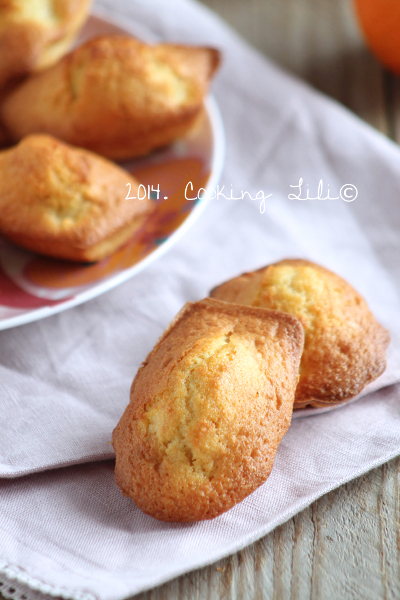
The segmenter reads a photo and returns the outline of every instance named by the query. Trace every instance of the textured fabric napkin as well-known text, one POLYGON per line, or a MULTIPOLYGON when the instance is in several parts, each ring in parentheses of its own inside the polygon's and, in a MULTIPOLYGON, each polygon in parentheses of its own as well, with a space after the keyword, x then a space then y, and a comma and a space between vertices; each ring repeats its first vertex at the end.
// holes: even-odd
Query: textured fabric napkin
POLYGON ((66 598, 111 600, 126 597, 231 553, 262 536, 326 492, 400 454, 400 319, 399 281, 400 213, 396 207, 400 196, 400 150, 348 112, 277 69, 241 41, 209 11, 189 0, 147 1, 102 0, 96 9, 155 39, 214 45, 224 52, 224 63, 214 87, 225 125, 227 146, 226 163, 221 183, 230 197, 246 191, 253 197, 262 189, 266 201, 213 199, 193 229, 165 255, 132 280, 94 301, 39 322, 0 333, 0 386, 2 398, 0 452, 0 573, 4 574, 3 594, 33 599, 44 594, 61 595, 66 598), (138 366, 182 304, 203 298, 214 285, 245 270, 251 270, 285 257, 305 257, 326 266, 344 277, 365 297, 379 321, 390 330, 392 339, 387 370, 360 400, 329 413, 295 420, 279 448, 273 472, 267 483, 237 507, 213 521, 189 525, 162 524, 142 514, 113 484, 113 461, 92 462, 112 457, 111 433, 129 399, 129 387, 138 366), (295 197, 317 197, 319 181, 335 200, 300 200, 295 197), (339 197, 349 183, 359 191, 353 203, 339 197), (296 185, 303 179, 302 195, 296 185))

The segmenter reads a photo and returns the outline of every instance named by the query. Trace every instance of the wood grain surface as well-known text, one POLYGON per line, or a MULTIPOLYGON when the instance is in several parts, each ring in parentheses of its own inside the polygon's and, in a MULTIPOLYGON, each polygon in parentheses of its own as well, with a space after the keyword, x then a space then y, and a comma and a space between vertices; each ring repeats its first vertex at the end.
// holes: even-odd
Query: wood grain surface
POLYGON ((361 35, 351 0, 202 0, 205 4, 218 13, 244 37, 268 57, 328 95, 335 98, 378 129, 391 137, 400 136, 400 91, 399 80, 387 73, 367 49, 361 35))
POLYGON ((190 573, 151 591, 134 596, 135 600, 318 600, 393 600, 400 597, 399 496, 400 458, 395 460, 333 491, 253 545, 236 554, 209 567, 190 573))
MULTIPOLYGON (((253 545, 212 566, 192 572, 158 588, 135 596, 135 600, 400 600, 400 540, 399 507, 400 458, 395 460, 330 493, 253 545)), ((366 48, 359 31, 351 0, 203 0, 209 7, 217 12, 251 43, 270 58, 323 92, 338 100, 363 119, 395 141, 400 142, 400 80, 384 70, 366 48)))

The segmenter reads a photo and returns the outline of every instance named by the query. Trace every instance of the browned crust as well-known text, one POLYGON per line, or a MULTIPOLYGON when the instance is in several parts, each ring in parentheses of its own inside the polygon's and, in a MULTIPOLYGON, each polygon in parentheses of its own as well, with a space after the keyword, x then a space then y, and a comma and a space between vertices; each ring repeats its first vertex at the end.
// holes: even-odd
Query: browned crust
POLYGON ((305 344, 300 371, 300 378, 296 393, 295 408, 302 408, 307 405, 317 406, 344 402, 359 394, 366 385, 377 378, 386 369, 386 350, 390 340, 389 334, 375 319, 364 300, 346 281, 323 267, 305 260, 287 259, 252 272, 243 274, 211 290, 211 297, 229 302, 241 303, 290 312, 301 320, 305 329, 305 344), (304 303, 290 304, 289 296, 293 293, 290 288, 279 287, 279 269, 286 266, 293 267, 297 275, 298 293, 301 286, 308 299, 304 303), (315 295, 312 291, 314 285, 315 295))
POLYGON ((127 199, 127 182, 131 183, 131 197, 138 196, 138 182, 128 173, 116 165, 85 150, 71 147, 49 136, 38 135, 25 138, 18 146, 0 153, 0 232, 25 248, 57 258, 81 261, 91 261, 98 260, 111 253, 133 235, 153 206, 150 200, 127 199))
POLYGON ((157 343, 140 368, 132 385, 130 403, 113 433, 113 443, 116 455, 116 482, 126 496, 130 496, 142 511, 160 520, 181 522, 213 518, 240 502, 266 480, 271 471, 278 444, 290 424, 294 394, 303 342, 303 330, 297 319, 285 314, 248 307, 230 305, 210 299, 186 304, 157 343))
POLYGON ((163 44, 151 46, 130 37, 118 36, 103 36, 88 41, 51 68, 26 80, 19 88, 9 95, 2 108, 3 120, 12 137, 16 141, 29 134, 39 132, 49 133, 69 143, 92 150, 114 160, 120 160, 146 154, 154 149, 168 144, 187 133, 202 110, 203 100, 220 60, 219 52, 211 48, 163 44))
POLYGON ((54 63, 68 51, 74 40, 76 33, 84 22, 89 12, 93 0, 43 0, 43 4, 48 6, 48 18, 33 15, 31 10, 25 10, 24 3, 13 0, 0 0, 0 88, 15 78, 19 78, 39 69, 49 66, 54 63))

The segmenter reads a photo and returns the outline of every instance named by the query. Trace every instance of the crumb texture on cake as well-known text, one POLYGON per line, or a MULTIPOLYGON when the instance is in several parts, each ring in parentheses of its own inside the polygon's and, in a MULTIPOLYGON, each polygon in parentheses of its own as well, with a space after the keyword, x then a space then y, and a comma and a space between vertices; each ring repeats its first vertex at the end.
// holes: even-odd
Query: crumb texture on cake
POLYGON ((116 454, 116 481, 124 493, 132 498, 139 508, 158 519, 169 521, 188 521, 213 518, 242 500, 266 480, 272 468, 277 448, 290 423, 303 339, 302 327, 296 319, 276 312, 236 307, 208 299, 194 304, 189 304, 182 310, 141 367, 132 386, 130 403, 113 434, 113 443, 116 454))
POLYGON ((90 40, 80 46, 51 68, 26 80, 6 99, 1 110, 2 118, 12 138, 16 141, 28 134, 42 132, 51 134, 67 142, 96 152, 114 160, 120 160, 146 154, 154 149, 165 145, 182 136, 192 127, 202 110, 203 100, 219 62, 219 52, 211 48, 167 44, 149 45, 131 37, 119 36, 104 36, 90 40))
POLYGON ((115 249, 130 237, 152 208, 152 202, 147 199, 142 201, 126 199, 128 180, 132 187, 131 195, 137 197, 138 184, 131 175, 116 165, 85 150, 71 147, 49 136, 37 135, 27 137, 15 147, 0 152, 0 232, 15 242, 31 250, 59 258, 87 261, 98 260, 115 249))
POLYGON ((375 319, 364 300, 346 281, 323 267, 304 260, 287 259, 254 272, 244 274, 217 287, 211 293, 211 297, 225 301, 287 312, 300 320, 305 330, 305 343, 300 369, 300 378, 296 393, 296 406, 303 406, 309 403, 336 403, 346 401, 360 393, 365 386, 379 376, 386 368, 386 349, 389 343, 389 334, 375 319))

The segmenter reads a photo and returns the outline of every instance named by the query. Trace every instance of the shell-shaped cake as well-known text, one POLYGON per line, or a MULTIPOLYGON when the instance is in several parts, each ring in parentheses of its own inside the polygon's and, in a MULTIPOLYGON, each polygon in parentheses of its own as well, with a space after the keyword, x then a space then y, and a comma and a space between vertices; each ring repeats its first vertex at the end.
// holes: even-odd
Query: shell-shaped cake
POLYGON ((138 200, 138 184, 131 175, 113 163, 88 151, 71 147, 47 135, 34 135, 26 138, 15 147, 0 152, 0 232, 11 240, 27 249, 56 258, 87 262, 96 261, 110 254, 130 238, 139 227, 152 208, 151 199, 138 200), (131 183, 131 198, 127 199, 127 182, 131 183))
POLYGON ((41 132, 53 135, 69 143, 89 149, 114 160, 120 160, 146 154, 157 148, 167 145, 188 132, 202 111, 204 97, 219 63, 220 56, 218 51, 210 48, 167 44, 149 45, 130 37, 118 36, 104 36, 89 41, 73 51, 57 64, 45 71, 30 78, 8 96, 2 107, 2 118, 12 138, 18 140, 29 134, 41 132))
POLYGON ((113 434, 113 444, 116 455, 116 481, 125 495, 131 497, 139 508, 155 518, 166 521, 190 521, 214 518, 242 500, 267 480, 272 468, 277 448, 290 423, 304 337, 301 323, 292 316, 278 312, 229 304, 209 299, 185 306, 168 328, 140 368, 132 385, 130 402, 113 434))
POLYGON ((325 268, 305 260, 287 259, 250 273, 231 279, 212 290, 211 297, 228 302, 287 312, 300 320, 305 330, 305 342, 300 371, 300 378, 296 392, 295 409, 310 404, 314 406, 343 402, 359 394, 366 385, 377 378, 386 368, 386 351, 390 338, 388 333, 376 320, 364 299, 343 279, 325 268))
POLYGON ((79 29, 88 15, 93 0, 0 0, 0 88, 12 80, 52 65, 64 55, 70 48, 79 29))

